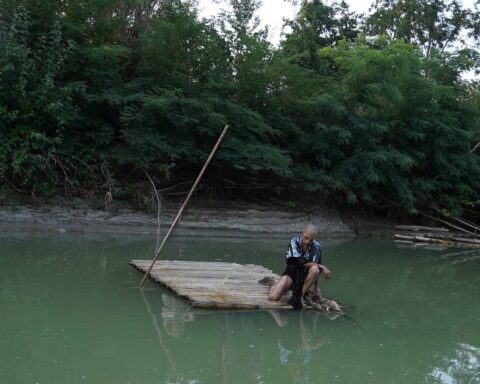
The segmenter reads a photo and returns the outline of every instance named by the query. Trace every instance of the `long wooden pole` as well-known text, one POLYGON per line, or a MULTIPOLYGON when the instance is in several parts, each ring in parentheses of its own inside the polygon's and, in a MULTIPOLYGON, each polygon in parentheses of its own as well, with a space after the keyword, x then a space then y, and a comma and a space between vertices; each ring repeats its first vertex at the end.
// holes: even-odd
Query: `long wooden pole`
POLYGON ((220 145, 229 127, 230 126, 226 125, 219 138, 217 142, 205 163, 197 178, 185 200, 172 224, 158 249, 157 249, 151 264, 142 279, 140 283, 139 287, 142 288, 158 257, 166 242, 180 218, 192 195, 200 181, 208 166, 214 156, 220 145))

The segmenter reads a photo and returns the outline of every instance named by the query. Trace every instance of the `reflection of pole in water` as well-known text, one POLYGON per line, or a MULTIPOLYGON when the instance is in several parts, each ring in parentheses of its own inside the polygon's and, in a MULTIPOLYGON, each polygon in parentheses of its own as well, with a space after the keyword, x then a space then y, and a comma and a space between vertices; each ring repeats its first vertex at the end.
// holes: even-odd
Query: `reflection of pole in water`
POLYGON ((225 346, 222 346, 222 361, 223 379, 222 384, 229 384, 229 379, 227 369, 227 362, 226 364, 227 356, 227 350, 225 346))
POLYGON ((100 255, 100 264, 103 276, 104 275, 105 275, 107 267, 107 257, 106 253, 102 252, 100 255))
POLYGON ((229 378, 227 368, 227 342, 228 337, 229 325, 227 317, 227 314, 224 314, 224 318, 225 338, 225 343, 222 347, 222 355, 221 353, 222 362, 223 380, 222 384, 228 384, 229 382, 229 378))
POLYGON ((174 362, 170 354, 168 349, 165 345, 163 339, 156 315, 154 314, 148 301, 145 295, 143 290, 139 290, 140 293, 146 307, 147 313, 151 316, 153 325, 157 333, 160 344, 165 353, 176 378, 177 383, 180 383, 179 375, 174 362))

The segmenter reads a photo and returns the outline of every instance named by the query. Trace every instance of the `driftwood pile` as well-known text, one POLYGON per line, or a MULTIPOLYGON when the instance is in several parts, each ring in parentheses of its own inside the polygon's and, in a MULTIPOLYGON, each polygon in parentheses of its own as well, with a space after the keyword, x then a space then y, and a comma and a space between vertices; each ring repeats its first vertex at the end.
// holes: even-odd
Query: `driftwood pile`
MULTIPOLYGON (((343 309, 349 307, 345 305, 337 303, 336 301, 323 297, 315 297, 311 289, 306 295, 303 300, 302 305, 304 309, 313 309, 320 312, 335 315, 345 315, 343 309)), ((265 277, 258 281, 259 284, 264 285, 270 288, 279 280, 269 276, 265 276, 265 277)), ((290 292, 285 295, 289 297, 289 304, 291 304, 291 296, 290 292)))
POLYGON ((396 227, 395 242, 401 244, 405 244, 415 246, 424 246, 433 245, 443 247, 472 248, 480 248, 480 234, 451 231, 449 229, 441 227, 429 227, 419 226, 401 225, 396 227))

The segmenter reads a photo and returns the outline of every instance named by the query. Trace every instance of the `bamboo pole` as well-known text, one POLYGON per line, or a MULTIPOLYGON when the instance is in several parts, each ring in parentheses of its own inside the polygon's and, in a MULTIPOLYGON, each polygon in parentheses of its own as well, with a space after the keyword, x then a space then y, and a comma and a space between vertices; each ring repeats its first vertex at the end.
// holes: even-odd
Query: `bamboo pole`
POLYGON ((209 164, 214 156, 220 145, 229 127, 230 126, 226 125, 213 149, 205 163, 197 178, 185 200, 178 213, 171 226, 158 249, 157 249, 151 264, 142 279, 140 283, 139 287, 142 288, 146 279, 151 271, 158 257, 166 242, 180 218, 194 191, 199 183, 209 164))

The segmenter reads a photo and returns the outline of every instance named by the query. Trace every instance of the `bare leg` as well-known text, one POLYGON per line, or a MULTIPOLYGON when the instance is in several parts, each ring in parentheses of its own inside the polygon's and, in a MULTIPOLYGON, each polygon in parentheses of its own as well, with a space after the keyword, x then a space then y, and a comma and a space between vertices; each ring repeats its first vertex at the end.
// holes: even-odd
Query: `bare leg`
POLYGON ((322 296, 321 290, 318 283, 317 284, 317 285, 313 292, 313 299, 315 300, 319 300, 322 296))
POLYGON ((291 288, 293 282, 291 278, 287 275, 283 275, 277 283, 270 288, 268 295, 268 300, 273 301, 278 301, 283 295, 286 292, 291 288))
POLYGON ((287 325, 288 325, 289 321, 287 316, 285 315, 285 311, 281 310, 272 310, 268 311, 272 316, 279 327, 283 327, 287 325))
POLYGON ((302 296, 305 296, 309 289, 317 280, 320 274, 320 270, 317 266, 313 266, 308 270, 308 274, 303 285, 302 290, 302 296))

